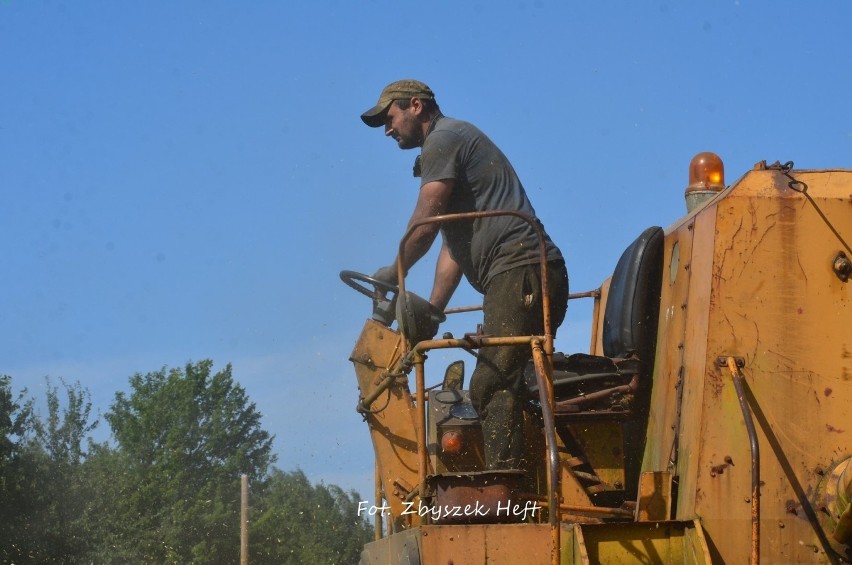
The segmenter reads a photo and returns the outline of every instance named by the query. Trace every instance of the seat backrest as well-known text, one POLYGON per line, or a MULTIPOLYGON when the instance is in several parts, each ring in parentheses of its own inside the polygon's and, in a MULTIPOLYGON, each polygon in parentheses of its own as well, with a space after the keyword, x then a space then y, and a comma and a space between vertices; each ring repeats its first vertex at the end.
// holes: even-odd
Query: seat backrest
POLYGON ((617 264, 612 277, 605 310, 602 337, 604 356, 614 358, 626 358, 635 353, 646 366, 653 365, 659 312, 663 264, 663 250, 664 232, 662 228, 654 226, 647 229, 624 251, 617 264))

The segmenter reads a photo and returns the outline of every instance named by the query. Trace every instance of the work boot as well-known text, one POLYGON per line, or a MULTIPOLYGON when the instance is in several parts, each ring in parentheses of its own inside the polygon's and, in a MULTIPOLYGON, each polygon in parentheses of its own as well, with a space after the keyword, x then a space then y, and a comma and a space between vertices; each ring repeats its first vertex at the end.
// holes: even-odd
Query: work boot
POLYGON ((503 390, 495 393, 488 404, 481 422, 484 440, 485 464, 487 470, 519 469, 522 457, 524 442, 522 408, 510 391, 503 390))

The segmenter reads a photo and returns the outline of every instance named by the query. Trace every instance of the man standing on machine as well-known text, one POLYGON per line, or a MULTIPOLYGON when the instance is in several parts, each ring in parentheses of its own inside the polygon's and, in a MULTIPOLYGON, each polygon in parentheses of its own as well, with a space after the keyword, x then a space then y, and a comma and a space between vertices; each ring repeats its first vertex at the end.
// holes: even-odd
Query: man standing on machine
MULTIPOLYGON (((378 103, 360 116, 369 127, 384 127, 385 135, 394 138, 401 149, 423 148, 415 163, 415 176, 420 176, 420 192, 409 224, 437 215, 484 211, 513 211, 538 221, 521 182, 507 158, 494 143, 472 124, 443 116, 430 88, 417 80, 399 80, 382 89, 378 103)), ((440 228, 443 240, 429 302, 441 310, 445 309, 463 274, 474 288, 483 294, 483 334, 490 336, 541 335, 544 331, 542 315, 540 248, 535 229, 516 215, 481 218, 420 226, 405 243, 402 268, 405 274, 432 246, 440 228)), ((470 398, 482 421, 486 469, 518 469, 524 451, 523 406, 525 399, 524 369, 531 357, 531 348, 524 346, 482 347, 471 381, 470 398)), ((569 278, 561 252, 545 233, 551 322, 553 333, 565 317, 569 278)), ((374 278, 396 285, 398 259, 375 273, 374 278)))

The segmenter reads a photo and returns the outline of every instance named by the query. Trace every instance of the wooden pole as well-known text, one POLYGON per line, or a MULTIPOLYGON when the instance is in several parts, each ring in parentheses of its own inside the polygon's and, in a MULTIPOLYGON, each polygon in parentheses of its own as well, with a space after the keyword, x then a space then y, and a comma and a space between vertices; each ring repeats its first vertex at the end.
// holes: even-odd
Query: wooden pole
POLYGON ((241 538, 240 565, 247 565, 248 561, 248 476, 242 473, 241 478, 241 538))

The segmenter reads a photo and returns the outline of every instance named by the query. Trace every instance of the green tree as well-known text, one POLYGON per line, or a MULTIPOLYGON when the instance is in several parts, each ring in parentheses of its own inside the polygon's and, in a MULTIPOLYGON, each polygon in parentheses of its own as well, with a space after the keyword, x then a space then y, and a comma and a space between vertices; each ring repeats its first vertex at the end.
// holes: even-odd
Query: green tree
POLYGON ((239 552, 239 475, 246 472, 252 480, 250 547, 252 563, 357 563, 362 546, 371 538, 371 528, 357 515, 358 495, 333 485, 312 485, 301 471, 289 473, 270 468, 272 437, 260 427, 260 415, 241 387, 233 382, 230 366, 214 374, 210 360, 130 378, 130 393, 118 393, 106 419, 112 427, 115 444, 95 443, 87 436, 95 429, 89 392, 78 383, 54 386, 47 380, 47 418, 41 419, 25 391, 13 395, 10 377, 0 377, 0 563, 236 563, 239 552))
POLYGON ((301 470, 289 473, 274 469, 252 507, 249 540, 251 562, 295 565, 310 564, 317 565, 357 563, 364 544, 372 540, 372 528, 364 519, 358 516, 358 494, 354 492, 346 493, 336 485, 327 486, 319 484, 313 487, 301 470))
POLYGON ((10 562, 16 556, 27 552, 27 543, 19 533, 25 522, 22 515, 27 503, 27 477, 23 460, 30 444, 35 439, 35 422, 32 401, 24 398, 26 391, 20 392, 17 396, 13 393, 11 377, 4 375, 0 377, 0 558, 4 562, 10 562))
POLYGON ((130 380, 131 394, 117 393, 110 411, 104 416, 112 428, 119 455, 127 466, 127 472, 121 479, 117 516, 124 520, 121 527, 135 532, 129 548, 138 559, 162 563, 219 562, 237 562, 239 553, 239 520, 240 474, 245 473, 254 481, 263 480, 273 459, 271 452, 272 437, 260 427, 261 416, 242 388, 233 382, 231 365, 213 375, 211 360, 205 360, 195 364, 189 363, 183 368, 134 375, 130 380))
MULTIPOLYGON (((28 435, 33 429, 33 415, 32 400, 25 400, 26 390, 21 391, 16 399, 12 390, 11 377, 4 375, 0 375, 0 467, 12 458, 21 439, 28 435)), ((3 485, 3 477, 0 477, 0 489, 3 485)))
POLYGON ((60 562, 73 562, 85 553, 89 539, 80 513, 89 495, 82 487, 80 476, 86 455, 83 445, 84 438, 97 426, 97 421, 91 421, 90 394, 78 383, 69 385, 62 381, 65 400, 63 407, 59 388, 47 381, 47 419, 44 423, 34 412, 32 399, 24 401, 24 391, 13 402, 9 377, 4 377, 0 382, 0 424, 2 439, 2 459, 0 463, 0 485, 3 503, 0 507, 0 554, 5 562, 27 563, 60 562))
POLYGON ((129 563, 143 562, 138 551, 136 541, 142 533, 135 529, 136 520, 130 513, 132 509, 126 500, 128 492, 132 491, 130 463, 124 455, 106 443, 93 444, 89 445, 89 451, 81 471, 80 479, 82 491, 88 494, 84 504, 81 509, 81 521, 85 527, 88 543, 85 553, 77 562, 90 564, 129 563))

